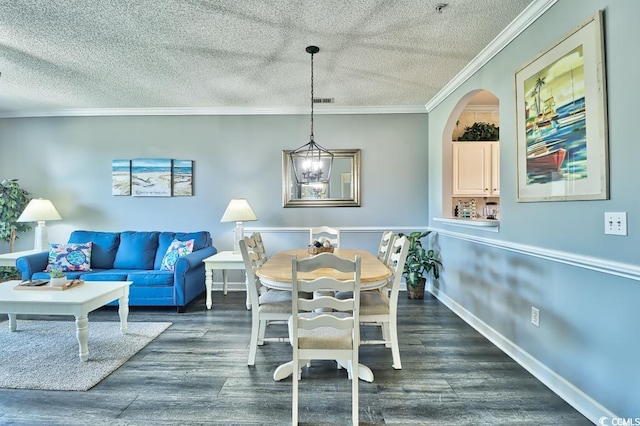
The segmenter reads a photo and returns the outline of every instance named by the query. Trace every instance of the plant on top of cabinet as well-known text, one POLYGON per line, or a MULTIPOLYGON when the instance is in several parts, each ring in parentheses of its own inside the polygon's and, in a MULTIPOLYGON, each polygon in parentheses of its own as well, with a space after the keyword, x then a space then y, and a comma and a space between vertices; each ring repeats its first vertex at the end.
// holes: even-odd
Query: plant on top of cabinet
POLYGON ((476 122, 471 126, 466 126, 464 133, 456 140, 461 141, 499 141, 499 127, 493 124, 484 122, 476 122))

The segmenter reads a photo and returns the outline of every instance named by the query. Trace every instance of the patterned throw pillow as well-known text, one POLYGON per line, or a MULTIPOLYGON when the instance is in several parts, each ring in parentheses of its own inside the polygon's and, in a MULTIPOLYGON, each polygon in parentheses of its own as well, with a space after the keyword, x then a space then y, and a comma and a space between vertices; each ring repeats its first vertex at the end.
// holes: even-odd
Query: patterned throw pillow
POLYGON ((49 244, 49 248, 48 265, 46 271, 49 272, 52 266, 60 266, 64 272, 75 271, 89 271, 92 246, 91 242, 78 244, 49 244))
POLYGON ((161 265, 161 270, 165 270, 174 271, 176 262, 179 258, 189 254, 193 252, 194 241, 193 239, 186 241, 181 241, 174 239, 168 248, 163 258, 161 265))

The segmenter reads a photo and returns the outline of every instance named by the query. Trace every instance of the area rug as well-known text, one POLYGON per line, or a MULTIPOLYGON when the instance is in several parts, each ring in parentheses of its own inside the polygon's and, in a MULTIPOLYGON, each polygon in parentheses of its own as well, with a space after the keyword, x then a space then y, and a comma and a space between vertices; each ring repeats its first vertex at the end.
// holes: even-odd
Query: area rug
POLYGON ((9 331, 9 321, 0 322, 0 388, 52 390, 77 391, 86 391, 94 386, 122 365, 170 326, 171 322, 128 322, 128 334, 121 335, 119 322, 89 322, 89 358, 87 362, 82 362, 79 357, 79 346, 76 338, 75 321, 56 321, 22 320, 18 319, 16 332, 9 331))

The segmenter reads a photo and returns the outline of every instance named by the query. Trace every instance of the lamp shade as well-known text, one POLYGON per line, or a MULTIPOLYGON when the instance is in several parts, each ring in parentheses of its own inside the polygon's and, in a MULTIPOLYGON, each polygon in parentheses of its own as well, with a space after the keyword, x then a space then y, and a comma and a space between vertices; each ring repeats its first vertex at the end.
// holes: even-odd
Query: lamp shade
POLYGON ((56 220, 61 220, 62 218, 50 200, 43 199, 32 199, 28 204, 18 219, 18 222, 32 222, 56 220))
POLYGON ((239 222, 254 221, 258 219, 245 198, 241 198, 239 199, 232 199, 228 205, 220 221, 221 222, 239 222))

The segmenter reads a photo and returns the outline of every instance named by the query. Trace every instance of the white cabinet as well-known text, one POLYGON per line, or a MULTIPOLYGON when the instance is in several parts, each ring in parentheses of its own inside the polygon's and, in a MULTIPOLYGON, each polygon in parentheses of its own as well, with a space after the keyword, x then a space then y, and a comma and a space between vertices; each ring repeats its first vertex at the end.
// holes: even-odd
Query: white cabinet
POLYGON ((453 150, 453 196, 499 196, 499 142, 452 142, 453 150))

